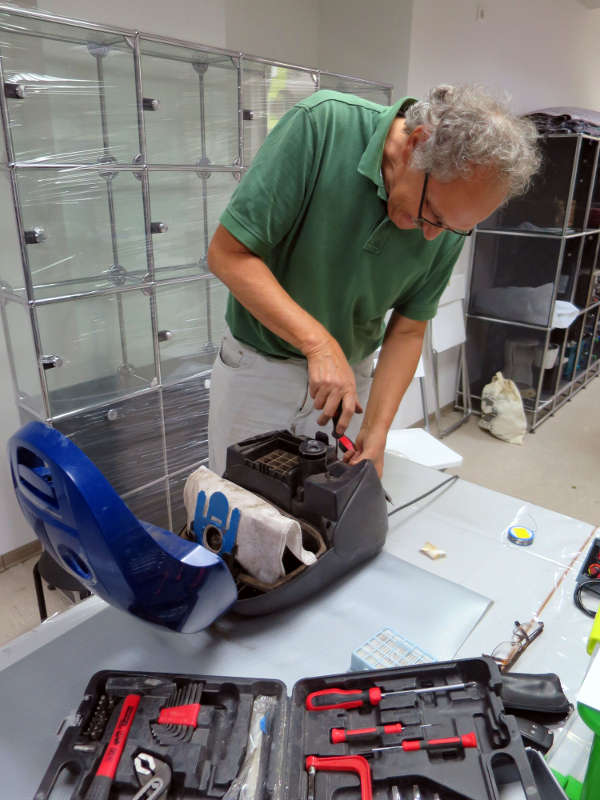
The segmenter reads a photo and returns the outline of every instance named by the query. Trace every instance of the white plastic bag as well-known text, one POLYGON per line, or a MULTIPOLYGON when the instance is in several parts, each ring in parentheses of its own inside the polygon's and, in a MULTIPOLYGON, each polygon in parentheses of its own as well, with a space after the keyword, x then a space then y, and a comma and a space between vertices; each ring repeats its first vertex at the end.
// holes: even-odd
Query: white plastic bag
POLYGON ((568 328, 577 317, 581 310, 570 302, 557 300, 555 303, 552 325, 553 328, 568 328))
POLYGON ((482 389, 481 406, 482 415, 478 425, 503 441, 515 444, 522 444, 527 428, 527 423, 521 396, 515 383, 509 379, 505 379, 501 372, 497 372, 489 383, 482 389))

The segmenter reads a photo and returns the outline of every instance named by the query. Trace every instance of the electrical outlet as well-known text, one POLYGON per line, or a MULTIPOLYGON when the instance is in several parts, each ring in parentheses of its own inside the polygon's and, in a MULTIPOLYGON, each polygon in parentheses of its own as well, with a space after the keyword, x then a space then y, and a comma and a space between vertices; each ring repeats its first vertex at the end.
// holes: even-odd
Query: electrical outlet
POLYGON ((486 12, 484 7, 483 4, 478 3, 476 6, 476 11, 475 20, 478 22, 483 22, 485 19, 486 12))

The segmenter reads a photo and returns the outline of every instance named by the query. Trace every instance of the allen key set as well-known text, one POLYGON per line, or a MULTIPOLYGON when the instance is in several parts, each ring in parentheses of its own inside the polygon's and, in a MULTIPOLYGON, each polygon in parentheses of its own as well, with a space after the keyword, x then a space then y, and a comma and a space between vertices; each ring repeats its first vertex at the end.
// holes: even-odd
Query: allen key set
POLYGON ((77 711, 66 719, 70 721, 33 800, 54 800, 57 786, 62 800, 327 800, 501 800, 505 786, 519 784, 528 800, 542 800, 524 744, 524 721, 506 711, 569 713, 570 707, 555 675, 502 675, 492 657, 485 657, 302 679, 294 685, 290 699, 281 680, 134 672, 100 672, 92 677, 77 711))

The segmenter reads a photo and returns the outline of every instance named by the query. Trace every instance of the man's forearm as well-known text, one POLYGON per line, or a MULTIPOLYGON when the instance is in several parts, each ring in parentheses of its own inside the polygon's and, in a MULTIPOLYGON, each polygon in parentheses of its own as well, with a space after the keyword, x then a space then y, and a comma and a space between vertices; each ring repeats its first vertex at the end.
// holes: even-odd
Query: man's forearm
POLYGON ((336 428, 342 434, 355 411, 362 411, 357 395, 354 374, 340 345, 321 323, 299 305, 282 287, 266 264, 231 235, 223 226, 219 226, 210 244, 208 256, 210 270, 225 283, 236 298, 261 324, 292 345, 306 357, 310 395, 313 399, 315 408, 322 411, 318 423, 323 425, 334 416, 341 402, 342 412, 336 428))
POLYGON ((386 435, 397 412, 400 403, 414 375, 421 353, 426 322, 417 322, 395 315, 391 319, 380 353, 362 426, 364 430, 372 432, 377 430, 386 435))
POLYGON ((208 260, 211 271, 225 284, 240 303, 263 325, 306 355, 321 344, 324 339, 331 338, 324 326, 301 307, 283 288, 263 261, 238 242, 223 227, 219 227, 209 249, 208 260))

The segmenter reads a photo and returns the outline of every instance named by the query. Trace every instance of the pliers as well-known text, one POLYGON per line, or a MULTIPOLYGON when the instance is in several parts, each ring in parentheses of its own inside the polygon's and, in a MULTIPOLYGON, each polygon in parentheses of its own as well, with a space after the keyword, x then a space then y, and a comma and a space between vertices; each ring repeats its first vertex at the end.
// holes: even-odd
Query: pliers
POLYGON ((140 752, 134 759, 134 766, 137 778, 141 788, 131 800, 165 800, 167 796, 172 774, 171 769, 168 764, 157 757, 145 752, 140 752))

